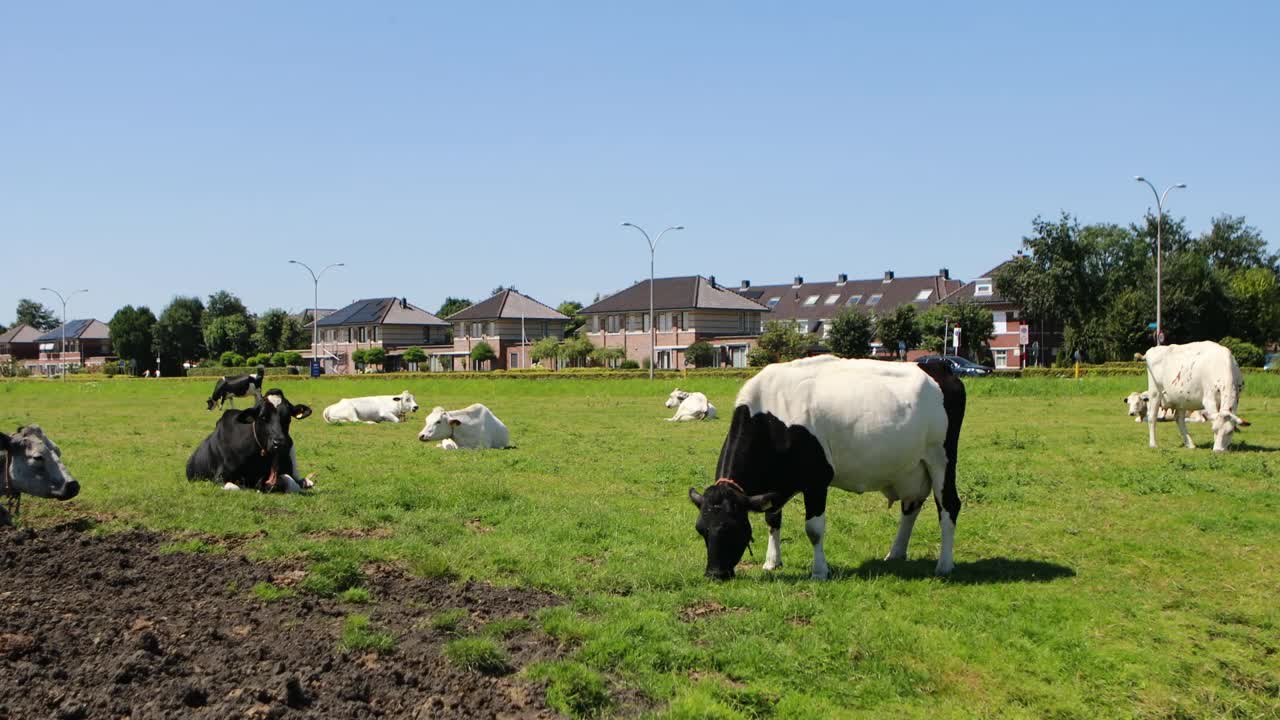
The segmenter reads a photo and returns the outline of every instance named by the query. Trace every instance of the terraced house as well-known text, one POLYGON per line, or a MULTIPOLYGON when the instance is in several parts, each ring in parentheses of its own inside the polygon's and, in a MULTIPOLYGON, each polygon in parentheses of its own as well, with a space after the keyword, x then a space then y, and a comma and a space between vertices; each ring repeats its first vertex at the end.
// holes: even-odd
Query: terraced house
MULTIPOLYGON (((357 350, 379 347, 387 353, 384 369, 391 370, 398 368, 404 350, 413 347, 422 347, 428 354, 447 351, 449 324, 435 315, 409 303, 405 298, 385 297, 358 300, 319 319, 319 354, 326 373, 338 374, 351 373, 357 371, 351 355, 357 350)), ((311 354, 309 347, 302 355, 309 358, 311 354)))
MULTIPOLYGON (((763 304, 771 311, 769 318, 793 323, 800 332, 813 333, 824 339, 829 332, 831 320, 844 308, 852 308, 865 313, 890 314, 900 305, 911 304, 922 312, 961 288, 965 283, 951 279, 949 269, 943 268, 935 275, 899 277, 892 271, 887 271, 879 278, 850 280, 847 274, 839 274, 834 281, 809 282, 797 275, 790 284, 752 286, 750 281, 744 280, 736 291, 741 295, 763 304)), ((882 348, 877 338, 872 344, 873 354, 891 355, 897 352, 897 348, 882 348)))
POLYGON ((446 352, 436 354, 436 361, 443 370, 472 369, 471 352, 481 342, 488 344, 496 355, 496 359, 489 362, 485 369, 512 369, 531 367, 529 352, 533 343, 545 337, 564 338, 566 326, 571 322, 571 318, 540 302, 515 290, 507 289, 451 315, 447 319, 453 326, 453 347, 446 352))
MULTIPOLYGON (((718 285, 713 277, 695 276, 657 278, 653 283, 653 302, 656 319, 656 367, 664 369, 682 369, 686 367, 684 352, 692 343, 705 340, 719 350, 718 366, 747 366, 747 353, 760 334, 764 316, 769 315, 769 308, 756 301, 718 285)), ((650 282, 645 280, 583 308, 579 313, 586 317, 585 336, 598 348, 620 347, 624 349, 627 358, 643 364, 650 356, 650 282)))
POLYGON ((61 326, 38 336, 35 341, 39 351, 38 358, 23 363, 35 373, 54 374, 63 365, 69 368, 102 366, 111 358, 110 332, 107 325, 95 319, 80 319, 67 322, 65 328, 61 326))

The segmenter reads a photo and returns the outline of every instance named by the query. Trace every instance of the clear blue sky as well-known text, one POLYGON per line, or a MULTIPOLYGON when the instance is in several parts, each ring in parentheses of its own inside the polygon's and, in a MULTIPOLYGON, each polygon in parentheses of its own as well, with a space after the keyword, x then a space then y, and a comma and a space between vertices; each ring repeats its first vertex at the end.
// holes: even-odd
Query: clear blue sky
POLYGON ((650 227, 685 224, 658 249, 657 274, 715 274, 720 281, 782 282, 799 273, 809 278, 931 273, 943 265, 969 279, 1014 252, 1034 216, 1069 210, 1085 221, 1133 221, 1154 203, 1132 175, 1191 185, 1170 203, 1197 233, 1218 213, 1244 214, 1275 247, 1280 236, 1280 5, 1273 3, 914 3, 269 3, 9 2, 0 7, 0 236, 3 240, 0 322, 9 323, 18 297, 54 300, 40 285, 92 290, 74 301, 71 315, 107 318, 121 304, 146 304, 158 313, 173 295, 233 290, 254 310, 309 307, 312 281, 286 259, 348 263, 321 282, 321 306, 340 306, 357 297, 399 295, 433 311, 447 294, 482 299, 495 284, 511 284, 550 304, 618 289, 648 274, 648 250, 624 219, 650 227))

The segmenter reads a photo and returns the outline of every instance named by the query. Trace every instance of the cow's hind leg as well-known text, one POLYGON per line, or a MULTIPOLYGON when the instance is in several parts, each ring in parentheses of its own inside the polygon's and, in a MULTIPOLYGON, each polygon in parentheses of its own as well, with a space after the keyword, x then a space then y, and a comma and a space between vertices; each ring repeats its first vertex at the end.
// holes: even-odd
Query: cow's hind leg
POLYGON ((929 459, 926 466, 931 481, 941 529, 941 545, 935 573, 940 576, 949 575, 954 567, 953 549, 956 524, 961 505, 955 481, 955 460, 946 458, 946 451, 941 448, 937 448, 936 456, 929 459))
POLYGON ((762 568, 767 571, 772 571, 782 566, 780 537, 782 520, 782 508, 777 508, 766 512, 765 518, 768 529, 768 542, 765 561, 762 568))
POLYGON ((901 514, 898 531, 893 544, 885 559, 886 561, 895 560, 904 560, 907 556, 908 546, 913 530, 914 525, 924 501, 920 500, 910 501, 904 499, 901 503, 901 514))
POLYGON ((1186 425, 1186 419, 1187 411, 1182 409, 1177 409, 1174 414, 1174 418, 1185 447, 1194 449, 1195 445, 1189 435, 1186 425))

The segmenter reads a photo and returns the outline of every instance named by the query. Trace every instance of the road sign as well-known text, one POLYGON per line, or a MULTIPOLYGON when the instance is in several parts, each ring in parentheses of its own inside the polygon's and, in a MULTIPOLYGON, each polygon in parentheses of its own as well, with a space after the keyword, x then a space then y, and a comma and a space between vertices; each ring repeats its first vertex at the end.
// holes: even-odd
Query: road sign
POLYGON ((1165 342, 1165 333, 1162 331, 1160 331, 1157 336, 1157 344, 1162 346, 1165 342))
POLYGON ((1029 343, 1029 327, 1026 325, 1022 325, 1019 330, 1019 344, 1025 345, 1029 343))
POLYGON ((956 353, 959 354, 961 333, 961 327, 958 325, 956 325, 953 331, 953 343, 956 353))
POLYGON ((318 378, 321 374, 321 366, 320 362, 318 358, 312 358, 310 366, 310 376, 313 378, 318 378))
POLYGON ((1147 329, 1153 331, 1157 329, 1157 327, 1156 323, 1152 322, 1147 325, 1147 329))

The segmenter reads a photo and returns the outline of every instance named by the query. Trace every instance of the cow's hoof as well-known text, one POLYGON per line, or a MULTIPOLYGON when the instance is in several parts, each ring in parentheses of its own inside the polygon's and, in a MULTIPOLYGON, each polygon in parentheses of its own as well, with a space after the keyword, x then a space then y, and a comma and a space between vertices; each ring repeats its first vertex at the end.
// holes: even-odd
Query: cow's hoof
POLYGON ((783 566, 781 561, 777 561, 775 562, 767 562, 762 565, 762 569, 765 571, 773 571, 783 566))
POLYGON ((812 571, 810 579, 816 581, 826 581, 829 577, 829 568, 822 568, 820 569, 816 569, 812 571))
POLYGON ((240 490, 240 487, 234 483, 230 482, 226 482, 222 487, 223 490, 230 491, 236 491, 240 490))
POLYGON ((906 553, 898 553, 891 551, 885 556, 884 561, 901 561, 906 559, 906 553))
POLYGON ((947 563, 939 562, 935 569, 935 575, 939 577, 946 577, 950 575, 954 568, 954 563, 950 562, 947 563))

